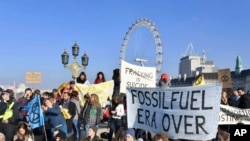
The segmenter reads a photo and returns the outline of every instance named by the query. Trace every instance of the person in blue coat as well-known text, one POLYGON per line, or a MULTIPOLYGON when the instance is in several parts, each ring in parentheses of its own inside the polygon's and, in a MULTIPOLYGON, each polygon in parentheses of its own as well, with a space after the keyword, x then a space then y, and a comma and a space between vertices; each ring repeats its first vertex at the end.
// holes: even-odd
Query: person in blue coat
MULTIPOLYGON (((65 133, 67 133, 67 128, 66 121, 62 114, 61 115, 61 111, 59 105, 58 105, 54 103, 54 99, 52 98, 48 98, 44 99, 44 101, 45 106, 43 106, 43 107, 45 118, 45 122, 47 122, 51 128, 51 136, 53 139, 53 135, 55 129, 60 130, 64 132, 65 133)), ((51 140, 53 140, 52 138, 51 140)))

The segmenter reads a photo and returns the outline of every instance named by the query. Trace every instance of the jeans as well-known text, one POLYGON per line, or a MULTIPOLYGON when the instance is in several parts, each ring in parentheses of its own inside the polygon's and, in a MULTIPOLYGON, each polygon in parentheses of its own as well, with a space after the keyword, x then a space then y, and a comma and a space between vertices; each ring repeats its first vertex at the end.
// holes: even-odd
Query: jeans
POLYGON ((76 140, 76 141, 80 141, 81 139, 81 134, 80 125, 80 121, 78 119, 74 119, 76 120, 73 120, 73 129, 75 134, 76 140))
POLYGON ((118 129, 119 131, 119 129, 122 125, 122 120, 121 119, 111 118, 110 121, 110 130, 109 134, 108 141, 112 141, 113 133, 115 133, 118 129))

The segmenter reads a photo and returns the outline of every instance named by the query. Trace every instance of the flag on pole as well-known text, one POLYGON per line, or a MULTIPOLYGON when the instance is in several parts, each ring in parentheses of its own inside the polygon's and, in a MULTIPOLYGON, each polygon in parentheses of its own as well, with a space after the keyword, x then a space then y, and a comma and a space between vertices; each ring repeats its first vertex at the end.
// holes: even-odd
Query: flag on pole
POLYGON ((46 125, 44 123, 44 117, 42 109, 41 110, 40 96, 36 95, 35 96, 24 108, 24 110, 27 110, 28 112, 26 117, 29 124, 32 129, 42 126, 46 125))
POLYGON ((202 74, 200 74, 196 79, 193 84, 193 86, 198 86, 206 84, 205 83, 204 75, 202 74))

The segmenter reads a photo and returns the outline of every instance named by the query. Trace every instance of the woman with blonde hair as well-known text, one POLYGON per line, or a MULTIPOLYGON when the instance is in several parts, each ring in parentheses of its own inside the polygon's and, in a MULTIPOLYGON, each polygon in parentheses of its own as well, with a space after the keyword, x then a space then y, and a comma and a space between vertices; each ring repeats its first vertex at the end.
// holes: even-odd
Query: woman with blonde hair
POLYGON ((99 98, 97 94, 91 94, 90 97, 90 101, 87 103, 86 104, 83 110, 82 117, 83 115, 82 121, 83 119, 84 129, 84 136, 85 134, 84 138, 86 138, 88 135, 88 131, 89 127, 94 126, 96 126, 98 129, 98 125, 99 125, 102 118, 102 112, 101 105, 99 101, 99 98))
POLYGON ((226 105, 228 105, 228 96, 226 91, 222 91, 221 96, 221 104, 226 105))
POLYGON ((13 141, 34 141, 34 136, 32 132, 28 129, 28 127, 27 123, 23 122, 19 122, 21 123, 18 125, 17 131, 13 139, 13 141))

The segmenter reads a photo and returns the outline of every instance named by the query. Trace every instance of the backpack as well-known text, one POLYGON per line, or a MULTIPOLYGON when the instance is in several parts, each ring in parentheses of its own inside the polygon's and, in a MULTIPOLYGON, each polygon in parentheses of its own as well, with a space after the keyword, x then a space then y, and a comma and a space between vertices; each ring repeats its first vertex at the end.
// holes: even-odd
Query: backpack
POLYGON ((111 112, 110 114, 111 110, 110 112, 111 109, 111 106, 110 105, 106 105, 103 112, 103 119, 109 119, 111 116, 111 112))

